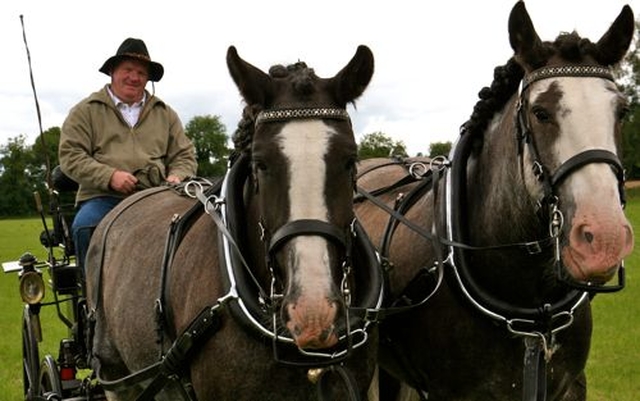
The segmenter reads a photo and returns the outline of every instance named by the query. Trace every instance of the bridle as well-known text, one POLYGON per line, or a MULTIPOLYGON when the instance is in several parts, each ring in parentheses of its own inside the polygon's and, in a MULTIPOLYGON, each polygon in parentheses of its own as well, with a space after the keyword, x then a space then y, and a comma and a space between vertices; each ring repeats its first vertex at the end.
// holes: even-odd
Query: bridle
POLYGON ((543 196, 538 203, 542 214, 548 216, 550 234, 555 238, 555 252, 556 272, 559 279, 571 287, 591 292, 615 292, 624 288, 625 284, 624 264, 618 270, 618 283, 614 285, 600 286, 589 283, 581 283, 567 277, 560 258, 560 231, 564 222, 564 218, 558 207, 559 203, 559 187, 570 174, 589 164, 596 163, 605 163, 610 166, 618 181, 618 190, 621 202, 624 207, 625 201, 624 183, 625 179, 623 166, 618 156, 609 150, 601 149, 589 149, 576 154, 561 164, 553 172, 542 163, 536 142, 527 115, 527 92, 531 84, 540 80, 558 77, 593 77, 605 79, 614 82, 613 76, 607 67, 591 65, 546 66, 535 70, 524 77, 517 110, 516 133, 520 166, 524 166, 524 150, 525 144, 531 156, 532 163, 531 170, 543 187, 543 196))
MULTIPOLYGON (((376 310, 382 305, 383 287, 382 271, 378 257, 364 230, 355 218, 344 228, 319 219, 303 219, 290 221, 274 230, 264 223, 264 218, 259 218, 260 238, 264 245, 270 284, 268 289, 263 289, 257 279, 251 275, 250 280, 254 289, 252 294, 248 291, 244 294, 238 270, 243 270, 243 274, 247 274, 248 267, 233 266, 234 258, 239 266, 247 262, 237 260, 235 246, 229 238, 222 236, 221 241, 226 257, 226 271, 231 288, 238 292, 237 307, 232 309, 234 315, 249 323, 244 325, 272 341, 275 359, 280 363, 297 366, 314 367, 334 365, 342 361, 355 349, 366 343, 373 320, 367 317, 367 310, 376 310), (311 235, 320 236, 335 246, 340 256, 339 262, 342 272, 339 288, 345 308, 345 332, 339 336, 339 345, 329 350, 305 350, 296 348, 292 338, 278 330, 278 312, 283 296, 280 292, 279 266, 276 255, 288 242, 297 237, 311 235), (369 269, 367 276, 371 277, 356 299, 350 284, 358 268, 369 269), (258 291, 258 302, 252 305, 256 287, 258 291)), ((261 124, 279 123, 307 119, 326 119, 351 122, 346 109, 331 107, 315 107, 311 108, 285 108, 262 110, 255 118, 255 129, 261 124)), ((228 178, 223 182, 222 193, 227 201, 219 203, 219 213, 227 226, 232 215, 230 205, 234 204, 232 186, 236 178, 228 178)), ((246 172, 238 176, 248 176, 246 172)), ((235 163, 243 164, 238 159, 235 163)))
MULTIPOLYGON (((283 294, 278 294, 276 288, 278 265, 276 254, 291 240, 299 236, 312 235, 321 236, 336 246, 342 257, 340 263, 343 275, 342 282, 346 284, 341 287, 344 304, 348 307, 350 289, 348 287, 349 277, 351 273, 351 250, 352 244, 351 237, 357 235, 353 229, 355 219, 346 227, 338 227, 331 223, 317 219, 304 219, 289 221, 273 232, 264 222, 264 218, 260 218, 259 227, 261 241, 265 244, 266 262, 271 282, 269 300, 278 300, 283 298, 283 294)), ((255 123, 256 128, 261 124, 294 120, 318 118, 350 121, 348 113, 343 108, 323 107, 316 108, 288 108, 264 110, 258 113, 255 123)), ((275 311, 278 308, 272 307, 274 311, 272 320, 273 324, 273 332, 277 333, 276 323, 277 319, 275 311)), ((306 353, 303 349, 299 351, 306 353)))

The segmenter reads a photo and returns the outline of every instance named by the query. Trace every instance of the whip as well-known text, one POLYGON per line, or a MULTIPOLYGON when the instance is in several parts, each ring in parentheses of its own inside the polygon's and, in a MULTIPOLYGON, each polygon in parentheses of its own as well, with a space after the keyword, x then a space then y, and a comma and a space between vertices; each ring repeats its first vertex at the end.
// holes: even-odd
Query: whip
POLYGON ((20 20, 22 28, 23 39, 26 51, 29 70, 30 78, 37 114, 39 129, 39 137, 45 158, 46 168, 45 179, 50 192, 53 188, 51 178, 51 169, 49 156, 48 154, 42 127, 42 122, 40 108, 36 91, 31 61, 31 58, 26 36, 23 15, 20 15, 20 20))
POLYGON ((24 43, 26 51, 31 84, 36 108, 39 128, 39 138, 44 155, 46 168, 45 175, 45 181, 47 186, 49 197, 49 211, 53 216, 53 232, 49 228, 45 216, 40 195, 38 191, 34 191, 34 196, 37 210, 40 215, 44 228, 44 234, 46 237, 46 244, 41 236, 41 242, 49 248, 49 257, 52 257, 54 245, 64 245, 66 252, 71 252, 72 248, 70 240, 69 230, 61 212, 56 192, 53 185, 50 159, 42 127, 42 122, 40 109, 34 79, 29 48, 28 46, 24 24, 23 15, 20 15, 24 43))

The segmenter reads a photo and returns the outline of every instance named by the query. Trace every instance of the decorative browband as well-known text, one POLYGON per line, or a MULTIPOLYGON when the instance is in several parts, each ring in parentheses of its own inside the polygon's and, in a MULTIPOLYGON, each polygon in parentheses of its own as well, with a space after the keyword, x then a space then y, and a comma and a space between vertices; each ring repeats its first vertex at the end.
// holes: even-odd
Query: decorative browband
POLYGON ((337 108, 319 107, 321 108, 304 108, 282 109, 277 109, 261 111, 256 118, 256 124, 264 122, 284 121, 294 119, 300 119, 323 118, 343 120, 349 120, 349 115, 345 109, 337 108))
POLYGON ((543 67, 532 72, 524 77, 523 82, 523 89, 527 87, 532 83, 543 79, 557 77, 598 77, 614 81, 614 78, 609 68, 607 67, 592 65, 568 65, 566 66, 559 66, 543 67))

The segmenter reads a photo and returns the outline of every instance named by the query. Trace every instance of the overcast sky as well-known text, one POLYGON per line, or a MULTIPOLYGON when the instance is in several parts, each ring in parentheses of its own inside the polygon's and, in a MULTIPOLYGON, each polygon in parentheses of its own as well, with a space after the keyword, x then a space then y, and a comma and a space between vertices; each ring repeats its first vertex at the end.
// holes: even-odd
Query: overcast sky
MULTIPOLYGON (((409 1, 397 0, 250 1, 240 0, 215 1, 130 1, 1 0, 0 9, 0 145, 5 145, 10 137, 26 134, 30 145, 40 133, 20 20, 23 14, 44 130, 61 125, 70 107, 108 82, 108 77, 97 70, 127 36, 145 40, 152 59, 165 65, 165 76, 155 86, 156 94, 175 108, 185 124, 196 115, 218 115, 231 135, 236 127, 243 105, 226 67, 225 56, 229 45, 236 46, 241 57, 265 71, 272 65, 304 61, 322 77, 331 77, 349 61, 360 44, 367 44, 374 53, 376 65, 372 82, 351 113, 357 137, 379 131, 404 142, 410 153, 427 152, 430 142, 455 141, 459 127, 470 115, 479 90, 491 83, 494 67, 505 63, 512 54, 508 39, 507 22, 514 0, 409 1)), ((577 30, 582 36, 597 41, 627 3, 640 14, 640 0, 530 0, 525 3, 540 37, 551 41, 561 32, 577 30)))

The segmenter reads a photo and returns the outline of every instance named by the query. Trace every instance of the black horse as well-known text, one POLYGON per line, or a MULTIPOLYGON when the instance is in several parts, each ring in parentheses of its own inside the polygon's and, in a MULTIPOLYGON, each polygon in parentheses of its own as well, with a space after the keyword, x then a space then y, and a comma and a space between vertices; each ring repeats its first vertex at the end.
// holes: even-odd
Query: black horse
POLYGON ((376 253, 355 218, 352 201, 356 170, 356 144, 346 107, 363 93, 373 75, 373 55, 367 47, 360 46, 352 60, 332 79, 319 78, 302 61, 288 67, 273 66, 268 75, 241 59, 231 46, 226 57, 229 70, 247 105, 235 136, 236 150, 221 189, 197 179, 180 188, 150 188, 126 199, 105 218, 94 232, 87 259, 87 286, 90 316, 96 323, 92 348, 98 374, 110 400, 132 400, 139 396, 158 399, 238 400, 317 400, 316 379, 321 396, 332 399, 364 398, 376 368, 376 327, 360 313, 360 308, 377 308, 382 300, 382 280, 376 253))
POLYGON ((560 35, 553 42, 541 42, 522 1, 513 7, 509 20, 509 39, 515 55, 506 65, 496 68, 494 83, 481 91, 471 119, 463 126, 450 158, 427 160, 365 160, 360 166, 359 184, 365 197, 355 210, 372 238, 380 241, 381 253, 388 259, 391 299, 395 301, 380 331, 380 365, 403 383, 402 397, 408 384, 430 400, 540 400, 585 401, 586 395, 585 365, 588 357, 591 332, 590 293, 619 290, 624 284, 623 258, 633 250, 633 231, 623 212, 623 174, 619 158, 621 125, 627 103, 614 82, 609 68, 623 59, 634 34, 634 16, 626 5, 608 31, 595 44, 574 32, 560 35))

